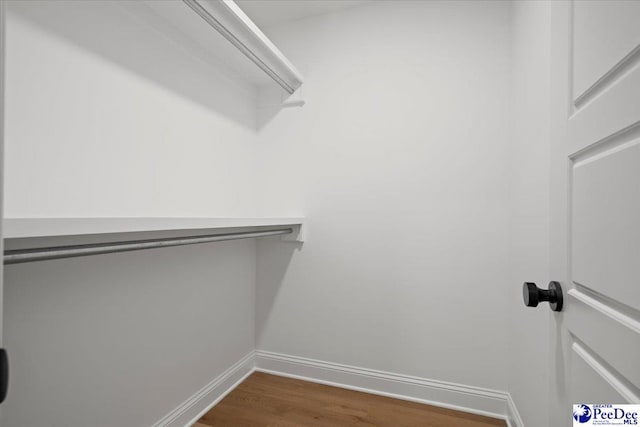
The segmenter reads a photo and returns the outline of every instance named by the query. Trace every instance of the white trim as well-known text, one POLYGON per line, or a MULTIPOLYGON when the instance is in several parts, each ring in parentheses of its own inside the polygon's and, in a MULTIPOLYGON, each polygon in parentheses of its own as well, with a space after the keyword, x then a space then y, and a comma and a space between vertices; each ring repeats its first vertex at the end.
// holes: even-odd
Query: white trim
POLYGON ((524 424, 520 415, 518 411, 514 401, 509 393, 507 393, 508 397, 507 404, 507 413, 506 420, 509 427, 524 427, 524 424))
POLYGON ((302 84, 303 79, 298 71, 257 26, 251 20, 233 0, 183 0, 197 15, 218 32, 239 51, 270 77, 289 94, 293 94, 302 84))
POLYGON ((154 424, 153 427, 178 427, 191 426, 207 412, 249 376, 255 369, 255 353, 252 351, 200 390, 171 412, 154 424))
POLYGON ((192 425, 255 371, 262 372, 358 391, 461 411, 505 420, 509 427, 525 427, 510 393, 490 389, 392 373, 264 351, 251 352, 156 423, 151 427, 184 427, 192 425))
POLYGON ((257 371, 319 383, 384 396, 405 400, 481 415, 502 419, 509 421, 508 415, 517 410, 509 406, 510 397, 508 393, 489 389, 415 377, 374 370, 263 351, 256 351, 255 363, 257 371))

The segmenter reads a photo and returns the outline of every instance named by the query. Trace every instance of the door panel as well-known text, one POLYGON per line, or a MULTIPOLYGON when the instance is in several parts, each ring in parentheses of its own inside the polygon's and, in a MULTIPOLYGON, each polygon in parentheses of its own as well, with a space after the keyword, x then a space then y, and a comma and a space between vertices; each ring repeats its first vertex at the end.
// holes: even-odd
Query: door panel
POLYGON ((574 29, 573 40, 574 79, 573 96, 580 103, 581 98, 588 96, 588 92, 594 89, 612 73, 623 67, 640 42, 640 27, 636 18, 640 13, 640 2, 632 1, 619 1, 615 7, 611 7, 610 1, 576 1, 573 6, 574 11, 573 22, 574 29))
MULTIPOLYGON (((634 401, 634 394, 628 388, 626 383, 617 375, 599 360, 586 348, 578 343, 574 343, 571 348, 572 354, 570 363, 571 367, 571 382, 570 395, 579 396, 584 400, 575 403, 586 402, 584 403, 613 402, 621 403, 634 401)), ((554 426, 571 425, 571 419, 569 414, 562 424, 551 424, 554 426)))
POLYGON ((593 154, 612 145, 623 143, 640 136, 637 126, 638 120, 638 99, 640 99, 640 67, 636 67, 608 85, 603 86, 601 92, 589 102, 577 108, 574 102, 571 106, 571 119, 568 123, 569 131, 569 136, 566 142, 569 151, 574 157, 583 154, 581 150, 590 149, 593 154))
POLYGON ((640 322, 625 313, 622 307, 617 307, 611 302, 603 302, 604 298, 592 294, 586 290, 577 287, 569 291, 569 298, 568 302, 572 308, 571 316, 567 316, 567 327, 571 337, 579 337, 585 347, 591 348, 594 353, 600 355, 614 369, 635 384, 640 384, 640 371, 637 364, 640 359, 640 341, 638 337, 640 330, 640 322), (624 352, 618 351, 621 346, 625 348, 624 352))
POLYGON ((588 288, 595 290, 640 311, 640 293, 637 286, 640 276, 640 137, 624 145, 613 147, 599 154, 574 162, 573 175, 571 220, 572 224, 572 266, 573 280, 588 288))
POLYGON ((575 403, 640 403, 640 264, 640 24, 640 2, 616 1, 582 2, 552 2, 552 149, 551 158, 552 176, 551 279, 561 281, 567 295, 564 312, 553 315, 551 341, 551 427, 571 425, 571 405, 575 403))

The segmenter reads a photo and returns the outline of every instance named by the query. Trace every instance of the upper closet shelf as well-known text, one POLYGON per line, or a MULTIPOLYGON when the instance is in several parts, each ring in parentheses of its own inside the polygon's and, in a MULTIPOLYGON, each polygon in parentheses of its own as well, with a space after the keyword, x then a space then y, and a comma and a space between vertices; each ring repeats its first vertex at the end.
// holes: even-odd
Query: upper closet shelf
POLYGON ((302 84, 302 77, 291 63, 266 36, 232 0, 177 0, 167 1, 145 0, 144 4, 167 22, 179 30, 190 39, 213 55, 222 59, 231 68, 238 72, 253 85, 262 86, 273 81, 290 94, 297 90, 302 84))

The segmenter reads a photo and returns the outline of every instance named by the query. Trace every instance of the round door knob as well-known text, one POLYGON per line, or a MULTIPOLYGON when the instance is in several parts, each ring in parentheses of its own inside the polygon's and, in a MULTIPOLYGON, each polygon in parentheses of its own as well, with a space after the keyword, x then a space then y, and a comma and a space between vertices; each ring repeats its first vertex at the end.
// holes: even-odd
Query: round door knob
POLYGON ((537 307, 540 302, 549 302, 552 311, 562 311, 563 301, 562 289, 560 283, 556 281, 551 281, 547 290, 538 288, 536 284, 532 282, 524 282, 523 287, 523 298, 526 307, 537 307))

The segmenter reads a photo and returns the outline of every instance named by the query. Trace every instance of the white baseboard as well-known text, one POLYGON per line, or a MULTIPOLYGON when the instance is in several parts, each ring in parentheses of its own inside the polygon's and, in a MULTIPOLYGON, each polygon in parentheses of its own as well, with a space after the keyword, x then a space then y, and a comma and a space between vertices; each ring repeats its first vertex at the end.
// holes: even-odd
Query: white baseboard
POLYGON ((181 427, 190 426, 234 389, 252 373, 255 369, 255 353, 252 351, 192 396, 179 406, 153 425, 153 427, 181 427))
POLYGON ((506 419, 509 427, 524 427, 524 424, 515 404, 510 394, 508 394, 507 409, 507 414, 506 419))
MULTIPOLYGON (((489 389, 421 378, 333 363, 257 350, 255 359, 257 371, 295 378, 344 388, 447 408, 480 415, 508 420, 512 409, 517 413, 508 393, 489 389)), ((512 427, 524 427, 516 424, 512 427)))
POLYGON ((509 427, 525 427, 510 395, 506 392, 386 372, 264 351, 256 351, 248 354, 222 374, 156 423, 152 427, 181 427, 190 426, 234 389, 252 373, 256 371, 305 380, 313 382, 451 409, 505 420, 509 427))

